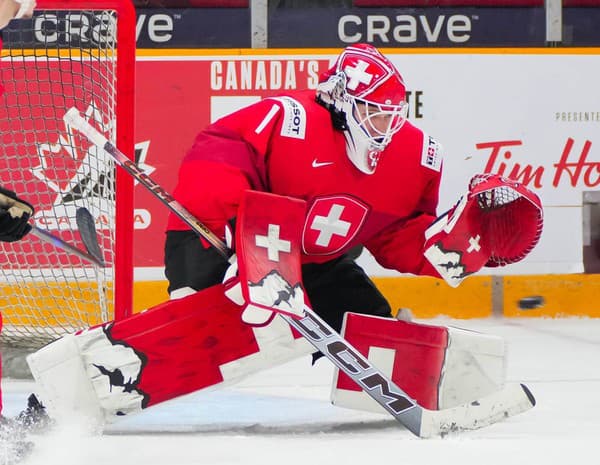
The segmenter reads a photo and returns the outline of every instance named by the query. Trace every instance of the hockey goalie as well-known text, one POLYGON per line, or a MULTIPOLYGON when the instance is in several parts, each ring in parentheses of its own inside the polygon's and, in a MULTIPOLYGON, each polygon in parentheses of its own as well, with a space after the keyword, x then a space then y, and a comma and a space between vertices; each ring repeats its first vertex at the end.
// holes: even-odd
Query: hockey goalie
MULTIPOLYGON (((237 223, 235 272, 225 283, 169 301, 123 320, 108 323, 64 337, 29 356, 28 363, 55 418, 76 412, 96 423, 103 424, 188 393, 232 384, 251 374, 315 351, 311 345, 276 314, 298 315, 309 302, 303 287, 300 261, 302 228, 306 212, 306 203, 295 199, 247 190, 242 203, 237 223)), ((454 328, 421 324, 351 312, 345 315, 341 334, 423 406, 430 409, 446 408, 475 399, 501 388, 504 381, 505 364, 504 343, 500 338, 454 328)), ((424 253, 451 285, 466 276, 465 268, 473 270, 473 263, 492 266, 517 260, 539 235, 538 225, 530 230, 525 249, 514 244, 508 221, 516 221, 522 212, 540 210, 536 199, 520 185, 494 176, 476 177, 466 198, 430 227, 424 253), (461 258, 466 252, 457 246, 471 243, 474 236, 479 236, 480 247, 470 263, 461 258), (489 221, 472 220, 482 214, 492 215, 489 221), (493 247, 486 237, 494 237, 499 247, 493 247)), ((369 410, 381 410, 349 379, 339 372, 333 381, 332 402, 339 406, 369 410)))
MULTIPOLYGON (((175 213, 170 216, 164 253, 171 300, 126 319, 108 323, 64 337, 28 357, 29 365, 44 394, 43 399, 54 412, 77 410, 103 423, 191 392, 231 384, 252 373, 316 351, 314 347, 287 323, 302 318, 308 308, 371 360, 418 403, 431 410, 444 409, 500 389, 504 380, 504 343, 497 338, 476 333, 397 320, 389 303, 354 259, 356 247, 366 247, 382 266, 401 272, 439 277, 453 287, 485 266, 503 266, 523 259, 539 241, 543 209, 537 196, 520 183, 491 174, 475 175, 454 207, 438 217, 437 208, 443 156, 441 144, 408 121, 404 79, 389 60, 371 45, 359 44, 347 47, 320 79, 317 90, 296 91, 264 99, 224 117, 200 131, 182 163, 173 197, 218 238, 228 243, 234 258, 224 257, 175 213)), ((333 388, 334 404, 369 409, 357 386, 340 371, 333 388)))

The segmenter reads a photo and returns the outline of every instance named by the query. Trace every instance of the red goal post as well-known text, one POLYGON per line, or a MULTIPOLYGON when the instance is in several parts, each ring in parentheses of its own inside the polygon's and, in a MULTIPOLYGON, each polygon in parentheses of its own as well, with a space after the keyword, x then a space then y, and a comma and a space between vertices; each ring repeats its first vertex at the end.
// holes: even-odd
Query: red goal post
POLYGON ((118 319, 131 314, 133 295, 133 180, 124 172, 117 170, 110 156, 74 135, 74 131, 63 123, 63 115, 72 106, 77 106, 90 122, 130 158, 134 153, 134 133, 135 8, 129 0, 38 0, 33 19, 14 20, 2 31, 3 47, 0 57, 0 84, 5 88, 0 100, 0 185, 14 191, 37 208, 32 222, 80 249, 84 249, 75 220, 75 211, 84 206, 95 219, 98 239, 105 263, 104 267, 94 266, 78 256, 40 240, 32 234, 17 243, 0 243, 0 304, 4 325, 0 341, 12 345, 38 347, 68 332, 112 319, 118 319))

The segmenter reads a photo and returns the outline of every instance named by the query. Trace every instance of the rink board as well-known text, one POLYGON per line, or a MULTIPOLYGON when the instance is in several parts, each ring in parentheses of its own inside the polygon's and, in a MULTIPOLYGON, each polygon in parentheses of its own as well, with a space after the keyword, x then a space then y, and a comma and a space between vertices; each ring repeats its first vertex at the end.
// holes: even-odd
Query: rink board
MULTIPOLYGON (((424 277, 385 277, 373 278, 378 287, 390 302, 394 310, 403 307, 411 309, 417 318, 433 318, 439 316, 446 316, 459 319, 482 318, 502 315, 510 317, 600 317, 600 303, 597 298, 600 293, 600 275, 592 274, 573 275, 477 276, 468 278, 457 288, 452 288, 442 281, 434 278, 424 277), (544 300, 538 308, 528 309, 521 309, 518 304, 523 298, 542 296, 544 300)), ((135 285, 134 307, 137 312, 167 299, 166 281, 137 281, 135 285)))
MULTIPOLYGON (((583 275, 583 248, 587 245, 582 200, 585 192, 599 189, 600 102, 595 75, 600 71, 599 48, 490 48, 452 49, 392 48, 382 49, 401 70, 409 89, 410 120, 438 139, 446 148, 445 171, 440 198, 440 210, 455 202, 474 172, 491 171, 517 177, 540 195, 545 209, 545 229, 539 244, 527 259, 512 266, 487 271, 485 275, 467 278, 456 290, 437 279, 417 277, 397 277, 397 273, 384 271, 372 261, 361 263, 395 308, 408 307, 421 319, 444 315, 457 318, 477 318, 495 315, 526 316, 600 316, 600 304, 595 304, 599 278, 595 275, 583 275), (524 298, 543 295, 543 304, 537 308, 521 309, 518 303, 524 298)), ((136 123, 136 140, 150 142, 145 162, 156 167, 152 175, 167 187, 175 184, 174 158, 184 154, 197 131, 205 124, 261 98, 296 88, 314 88, 320 74, 340 49, 148 49, 138 50, 139 117, 136 123), (164 124, 171 115, 179 124, 165 133, 164 124), (161 74, 159 100, 157 96, 156 74, 161 74), (172 98, 165 98, 166 89, 177 89, 172 98), (181 120, 181 113, 198 116, 181 120)), ((154 244, 163 239, 165 214, 163 206, 137 205, 148 210, 148 221, 137 231, 147 239, 136 243, 136 267, 154 267, 163 260, 154 244)), ((166 284, 158 276, 136 278, 136 312, 166 299, 166 284)))
MULTIPOLYGON (((465 190, 471 175, 482 172, 493 172, 516 178, 526 184, 540 196, 545 210, 545 228, 539 244, 527 260, 505 269, 494 270, 494 275, 583 273, 582 255, 586 242, 583 196, 600 188, 600 130, 600 95, 597 91, 597 76, 600 72, 600 48, 560 48, 429 49, 389 48, 384 50, 401 71, 407 85, 410 120, 441 143, 445 151, 439 211, 451 207, 465 190)), ((175 187, 179 162, 191 145, 198 131, 221 116, 266 97, 298 89, 315 88, 319 77, 339 51, 335 49, 153 49, 138 50, 136 69, 136 144, 140 162, 156 182, 170 190, 175 187)), ((157 267, 163 264, 163 244, 167 210, 138 184, 135 196, 134 262, 136 267, 157 267)), ((375 276, 388 276, 369 264, 366 271, 375 276)))
MULTIPOLYGON (((375 283, 389 301, 395 312, 400 308, 410 308, 416 318, 425 319, 443 316, 459 319, 483 318, 496 316, 517 317, 600 317, 600 303, 597 298, 600 293, 600 274, 571 274, 565 275, 475 276, 468 278, 457 288, 451 288, 443 280, 427 277, 373 277, 375 283), (526 308, 521 302, 533 298, 533 308, 526 308)), ((40 312, 23 321, 19 308, 19 294, 22 289, 14 289, 9 285, 2 285, 3 320, 6 324, 42 327, 62 326, 69 323, 68 312, 63 315, 52 314, 46 310, 46 299, 55 297, 40 295, 36 307, 40 312)), ((144 310, 167 300, 167 282, 163 280, 136 281, 134 285, 134 313, 144 310)), ((88 308, 87 317, 90 325, 101 323, 93 308, 88 308)), ((57 288, 53 292, 59 296, 62 292, 57 288)), ((65 300, 65 310, 70 304, 65 300)))
MULTIPOLYGON (((442 185, 440 210, 452 204, 464 189, 471 174, 487 170, 517 177, 541 196, 545 211, 545 229, 539 244, 526 261, 493 272, 502 276, 471 276, 456 290, 433 278, 393 277, 395 273, 385 274, 369 262, 365 268, 395 308, 408 307, 421 319, 444 315, 457 318, 480 318, 494 315, 525 316, 600 316, 600 306, 597 302, 599 279, 596 275, 583 275, 582 250, 585 245, 583 199, 585 192, 596 191, 600 185, 600 155, 597 151, 600 131, 600 95, 597 91, 597 76, 600 71, 600 48, 478 49, 427 49, 392 48, 383 50, 400 69, 406 79, 411 109, 409 119, 442 142, 446 149, 445 173, 442 185), (518 304, 524 297, 544 296, 539 308, 521 309, 518 304)), ((158 49, 137 51, 136 140, 139 161, 156 182, 171 190, 175 184, 178 163, 200 128, 232 110, 261 98, 297 88, 313 88, 338 49, 273 49, 265 50, 158 49)), ((158 270, 153 277, 136 278, 134 311, 142 310, 167 299, 161 268, 167 210, 140 186, 136 187, 134 254, 135 271, 145 267, 158 270)), ((20 292, 3 289, 3 295, 17 300, 20 292)), ((4 312, 6 320, 10 318, 10 309, 4 312)), ((40 299, 39 308, 46 307, 40 299)))

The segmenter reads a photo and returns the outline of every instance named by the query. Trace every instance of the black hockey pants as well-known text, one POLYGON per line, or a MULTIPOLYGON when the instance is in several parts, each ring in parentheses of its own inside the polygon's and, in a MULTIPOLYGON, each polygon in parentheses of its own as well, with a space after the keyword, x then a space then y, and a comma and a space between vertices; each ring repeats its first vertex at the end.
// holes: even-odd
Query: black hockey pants
MULTIPOLYGON (((303 265, 302 269, 304 286, 314 311, 338 332, 341 328, 344 313, 348 311, 384 317, 391 317, 391 308, 389 304, 360 266, 355 263, 355 253, 350 253, 325 263, 303 265)), ((172 231, 167 233, 165 248, 165 273, 169 283, 168 291, 188 286, 197 290, 203 289, 222 282, 228 263, 213 247, 205 249, 192 231, 172 231)))

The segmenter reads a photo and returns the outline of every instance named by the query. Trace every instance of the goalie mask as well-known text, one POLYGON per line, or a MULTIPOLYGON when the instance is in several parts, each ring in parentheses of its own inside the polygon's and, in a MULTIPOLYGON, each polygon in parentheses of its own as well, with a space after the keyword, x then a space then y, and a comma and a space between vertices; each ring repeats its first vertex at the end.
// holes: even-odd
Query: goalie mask
POLYGON ((399 131, 406 120, 408 107, 403 79, 392 63, 374 47, 366 44, 357 44, 346 48, 340 55, 332 67, 321 76, 317 89, 317 99, 331 111, 337 128, 344 130, 347 155, 355 166, 363 173, 371 174, 375 171, 381 153, 391 140, 392 136, 399 131))

